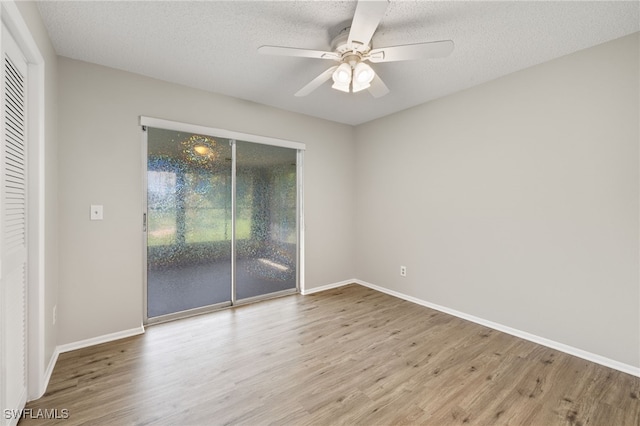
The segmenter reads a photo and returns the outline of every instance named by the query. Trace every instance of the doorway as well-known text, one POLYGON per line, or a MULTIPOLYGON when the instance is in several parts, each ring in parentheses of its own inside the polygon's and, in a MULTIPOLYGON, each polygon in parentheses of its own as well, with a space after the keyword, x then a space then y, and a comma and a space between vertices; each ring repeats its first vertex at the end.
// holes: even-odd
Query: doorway
POLYGON ((251 140, 251 135, 241 135, 214 129, 177 129, 146 126, 146 177, 145 242, 146 268, 145 281, 146 295, 145 318, 147 323, 163 321, 266 298, 298 292, 299 287, 301 192, 300 175, 302 151, 295 143, 267 144, 251 140))

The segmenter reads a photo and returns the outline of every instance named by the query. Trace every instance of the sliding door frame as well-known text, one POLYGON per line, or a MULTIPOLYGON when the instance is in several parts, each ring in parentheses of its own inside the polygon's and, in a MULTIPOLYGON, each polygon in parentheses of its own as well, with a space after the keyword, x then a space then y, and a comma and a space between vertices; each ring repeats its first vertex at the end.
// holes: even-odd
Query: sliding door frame
POLYGON ((304 286, 304 209, 303 170, 304 152, 306 148, 305 143, 209 127, 144 116, 140 116, 140 124, 142 132, 142 188, 143 192, 142 219, 143 283, 143 320, 144 324, 158 323, 200 314, 223 308, 234 306, 289 294, 299 293, 304 286), (148 215, 147 185, 148 127, 224 138, 230 140, 232 152, 232 184, 231 193, 232 234, 231 243, 231 301, 150 318, 148 317, 147 294, 147 270, 148 266, 147 241, 148 215), (296 149, 296 209, 297 251, 296 285, 295 289, 281 291, 244 299, 238 301, 236 297, 236 223, 235 219, 236 209, 236 140, 291 149, 296 149))
POLYGON ((236 293, 237 289, 236 276, 236 226, 237 194, 236 195, 237 187, 237 178, 236 174, 237 170, 236 165, 237 161, 236 157, 237 153, 236 148, 237 150, 235 139, 230 139, 232 153, 231 176, 231 241, 231 306, 235 305, 237 297, 236 293))

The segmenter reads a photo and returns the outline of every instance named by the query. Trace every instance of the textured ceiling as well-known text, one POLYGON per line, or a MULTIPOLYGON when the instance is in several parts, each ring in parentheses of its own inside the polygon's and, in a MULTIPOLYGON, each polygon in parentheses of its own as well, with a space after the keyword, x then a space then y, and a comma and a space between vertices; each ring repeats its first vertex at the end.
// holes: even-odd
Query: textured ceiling
POLYGON ((328 82, 305 98, 294 97, 294 93, 335 62, 329 60, 267 56, 256 53, 260 45, 273 45, 328 50, 335 31, 352 18, 356 5, 355 1, 143 1, 139 2, 121 1, 47 1, 38 3, 39 9, 58 55, 107 66, 334 121, 355 125, 399 111, 555 58, 614 39, 640 30, 640 2, 524 1, 495 2, 475 1, 392 1, 372 41, 373 48, 410 43, 452 39, 456 44, 451 56, 440 59, 374 64, 374 68, 390 89, 389 95, 376 99, 366 91, 350 95, 331 89, 328 82))

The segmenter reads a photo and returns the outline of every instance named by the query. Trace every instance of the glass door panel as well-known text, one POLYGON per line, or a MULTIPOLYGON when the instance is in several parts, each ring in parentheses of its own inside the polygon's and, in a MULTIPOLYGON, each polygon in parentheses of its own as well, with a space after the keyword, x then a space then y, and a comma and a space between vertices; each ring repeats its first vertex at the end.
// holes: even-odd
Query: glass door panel
POLYGON ((297 151, 293 149, 264 145, 237 140, 236 145, 236 289, 236 298, 239 300, 297 288, 297 186, 296 165, 297 151))
POLYGON ((230 140, 148 127, 147 191, 147 319, 225 302, 231 302, 231 240, 232 236, 231 183, 232 162, 230 140))

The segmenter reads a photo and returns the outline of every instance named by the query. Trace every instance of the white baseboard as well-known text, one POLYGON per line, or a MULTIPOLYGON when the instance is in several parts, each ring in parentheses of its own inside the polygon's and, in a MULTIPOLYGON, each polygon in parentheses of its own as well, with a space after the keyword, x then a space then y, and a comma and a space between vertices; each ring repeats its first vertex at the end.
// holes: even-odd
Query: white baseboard
POLYGON ((347 280, 318 287, 314 287, 309 289, 302 289, 301 292, 302 295, 307 295, 336 288, 338 288, 350 284, 356 283, 359 281, 355 279, 347 280))
POLYGON ((60 353, 57 346, 51 357, 44 375, 43 383, 41 389, 41 393, 36 399, 42 397, 46 391, 52 374, 60 353))
POLYGON ((386 294, 396 297, 445 313, 521 338, 601 365, 635 376, 640 377, 640 368, 617 361, 577 348, 539 336, 484 319, 429 302, 395 291, 384 288, 361 280, 356 279, 348 282, 353 282, 386 294))
POLYGON ((113 333, 92 338, 57 346, 50 360, 44 375, 44 379, 41 388, 41 394, 36 399, 40 398, 45 394, 55 366, 57 362, 58 358, 61 353, 67 352, 87 347, 120 339, 137 335, 144 333, 144 328, 141 324, 140 327, 113 333))
POLYGON ((140 326, 129 330, 125 330, 96 337, 79 341, 57 346, 56 351, 58 353, 63 353, 99 344, 137 335, 144 333, 144 328, 141 324, 140 326))
POLYGON ((22 409, 25 405, 27 401, 27 392, 26 387, 20 395, 18 399, 17 407, 3 407, 2 416, 7 421, 6 426, 17 426, 20 419, 20 414, 22 409))

